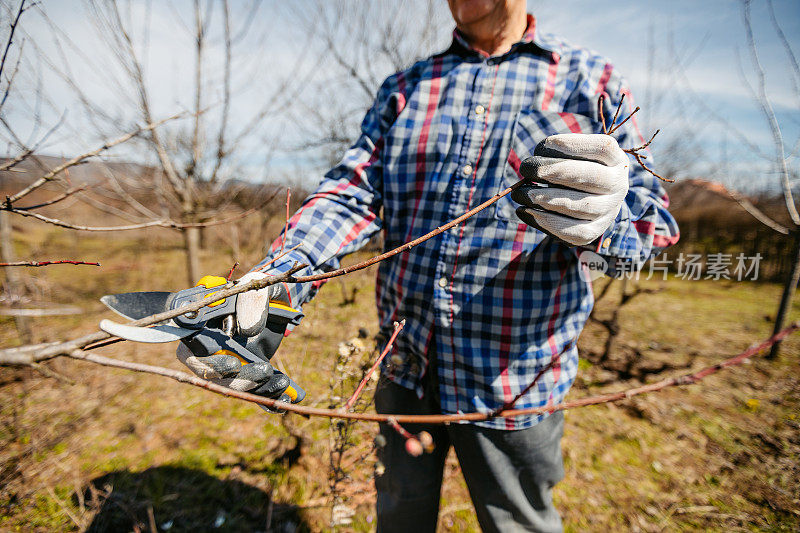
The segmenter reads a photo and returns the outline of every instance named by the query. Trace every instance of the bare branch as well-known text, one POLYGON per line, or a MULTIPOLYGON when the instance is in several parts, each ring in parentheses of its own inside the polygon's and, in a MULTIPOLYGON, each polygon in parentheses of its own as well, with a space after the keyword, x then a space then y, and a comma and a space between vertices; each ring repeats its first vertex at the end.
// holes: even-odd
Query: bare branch
POLYGON ((82 186, 80 187, 71 189, 60 195, 54 198, 44 202, 30 206, 18 207, 15 206, 14 209, 20 211, 27 211, 37 209, 57 203, 69 197, 86 189, 86 186, 82 186))
POLYGON ((286 205, 286 210, 285 225, 283 234, 282 239, 280 252, 283 253, 285 246, 286 239, 288 235, 290 215, 291 188, 287 188, 286 205))
POLYGON ((66 169, 79 164, 83 162, 87 159, 95 156, 111 148, 127 141, 145 131, 152 131, 160 125, 183 116, 186 112, 181 112, 156 122, 151 123, 112 141, 107 142, 96 149, 81 155, 75 157, 53 169, 30 185, 13 195, 6 198, 5 202, 6 208, 10 208, 12 203, 32 192, 53 179, 66 169))
POLYGON ((225 135, 228 123, 231 100, 231 73, 232 45, 230 25, 230 6, 228 0, 224 0, 222 8, 223 15, 224 43, 223 88, 222 114, 220 119, 217 142, 217 150, 214 167, 209 178, 212 182, 216 180, 220 169, 224 161, 228 154, 226 147, 226 142, 225 135))
POLYGON ((800 98, 800 65, 794 52, 783 30, 776 17, 772 0, 767 0, 767 4, 771 21, 776 32, 788 57, 793 74, 792 81, 796 95, 800 98))
POLYGON ((391 349, 396 338, 405 325, 405 318, 399 322, 394 322, 394 330, 385 347, 368 372, 366 373, 354 392, 342 408, 345 411, 349 411, 358 400, 359 396, 369 380, 391 349))
POLYGON ((791 188, 789 172, 786 161, 785 148, 782 133, 771 103, 767 95, 765 75, 759 59, 750 20, 750 0, 743 0, 743 16, 748 46, 758 83, 758 96, 756 100, 769 125, 776 151, 776 163, 781 175, 781 182, 787 211, 792 221, 796 226, 800 226, 800 216, 795 205, 791 188))
POLYGON ((345 267, 332 271, 315 275, 299 276, 295 278, 295 282, 302 283, 329 279, 363 269, 408 250, 421 243, 446 231, 495 203, 500 199, 528 182, 521 180, 510 187, 496 194, 491 198, 448 223, 441 226, 422 236, 385 253, 351 266, 345 267))
POLYGON ((7 171, 11 169, 19 163, 26 159, 33 153, 33 149, 24 149, 22 152, 12 159, 10 159, 1 165, 0 166, 0 171, 7 171))
POLYGON ((147 228, 150 227, 160 227, 174 229, 201 228, 225 224, 244 218, 256 212, 261 209, 273 199, 269 199, 257 206, 232 216, 220 219, 202 222, 184 223, 176 222, 168 219, 156 220, 133 224, 116 226, 89 226, 70 223, 54 218, 45 216, 35 212, 31 212, 14 208, 0 207, 0 209, 26 217, 31 217, 41 221, 47 223, 60 227, 81 231, 101 232, 118 231, 127 231, 147 228))
MULTIPOLYGON (((538 415, 559 411, 626 400, 632 397, 662 390, 671 387, 693 384, 723 369, 740 364, 780 341, 800 328, 800 322, 795 322, 777 334, 735 356, 704 368, 696 372, 665 379, 658 382, 611 393, 597 395, 547 406, 504 410, 500 412, 428 415, 379 414, 369 413, 347 412, 340 409, 326 409, 296 405, 226 388, 187 373, 156 366, 114 359, 76 349, 63 353, 70 357, 102 365, 163 376, 226 396, 302 415, 377 422, 445 424, 451 423, 483 421, 495 418, 507 418, 525 415, 538 415)), ((0 352, 0 364, 10 364, 4 360, 5 352, 0 352)), ((27 361, 12 364, 31 364, 27 361)))
POLYGON ((8 54, 12 46, 15 32, 20 19, 25 9, 24 5, 26 0, 21 0, 19 7, 16 14, 15 18, 11 24, 8 39, 1 58, 0 61, 0 80, 4 69, 8 54))
POLYGON ((21 266, 32 267, 39 267, 60 264, 82 265, 101 266, 99 262, 92 262, 68 260, 55 260, 53 261, 20 261, 9 263, 0 263, 0 267, 17 267, 21 266))
MULTIPOLYGON (((12 348, 0 350, 0 365, 25 365, 63 355, 70 355, 73 351, 81 349, 93 344, 114 338, 101 330, 69 341, 12 348)), ((295 265, 285 273, 278 276, 273 276, 261 279, 256 279, 220 290, 216 295, 221 299, 244 292, 264 288, 278 283, 294 281, 293 274, 305 267, 307 265, 295 265)), ((128 325, 143 327, 159 323, 192 311, 196 311, 214 302, 202 300, 183 307, 177 310, 170 310, 129 323, 128 325)))
POLYGON ((770 228, 779 233, 786 235, 790 234, 790 230, 767 215, 750 202, 748 198, 736 190, 725 188, 725 190, 731 198, 735 200, 741 207, 760 222, 770 228))
POLYGON ((29 309, 11 308, 0 309, 0 315, 4 316, 23 317, 41 317, 58 316, 82 314, 86 311, 78 307, 57 307, 55 308, 29 309))

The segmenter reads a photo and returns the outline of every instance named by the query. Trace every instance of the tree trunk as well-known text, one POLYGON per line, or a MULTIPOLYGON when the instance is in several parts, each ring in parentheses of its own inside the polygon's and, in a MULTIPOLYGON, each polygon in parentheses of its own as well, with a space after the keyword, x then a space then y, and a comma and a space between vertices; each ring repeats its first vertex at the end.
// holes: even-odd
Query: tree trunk
POLYGON ((200 276, 199 258, 200 252, 200 232, 198 227, 189 227, 182 230, 184 241, 184 247, 186 259, 188 282, 187 286, 192 286, 199 280, 200 276))
MULTIPOLYGON (((786 281, 780 303, 776 318, 773 334, 775 334, 782 330, 787 317, 791 310, 791 306, 794 294, 796 290, 800 276, 800 230, 794 230, 794 247, 789 275, 786 281)), ((780 343, 775 343, 772 347, 768 359, 774 359, 779 356, 780 343)))
MULTIPOLYGON (((3 262, 14 262, 16 259, 13 248, 12 231, 12 225, 9 217, 9 213, 5 211, 0 211, 0 257, 3 262)), ((4 270, 6 282, 6 292, 12 299, 24 295, 24 287, 18 271, 15 267, 6 267, 4 270)), ((15 316, 14 319, 19 339, 23 345, 32 342, 31 334, 30 321, 28 317, 20 316, 15 316)))

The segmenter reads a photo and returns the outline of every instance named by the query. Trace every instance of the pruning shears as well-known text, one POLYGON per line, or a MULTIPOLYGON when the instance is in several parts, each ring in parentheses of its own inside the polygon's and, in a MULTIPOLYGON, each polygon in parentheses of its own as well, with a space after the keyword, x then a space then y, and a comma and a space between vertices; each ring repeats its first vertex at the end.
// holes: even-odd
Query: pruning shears
MULTIPOLYGON (((130 326, 105 319, 100 322, 100 328, 107 333, 130 341, 148 343, 165 343, 182 339, 196 356, 208 356, 222 352, 236 357, 244 364, 271 360, 287 330, 299 324, 304 315, 298 310, 293 308, 279 295, 270 299, 266 325, 261 333, 254 337, 248 338, 234 331, 237 294, 214 301, 197 311, 188 312, 161 323, 147 327, 130 326)), ((220 276, 203 276, 196 286, 176 292, 134 292, 102 296, 101 300, 109 309, 130 320, 136 320, 169 310, 174 310, 205 299, 212 299, 217 292, 233 283, 220 276)), ((290 378, 290 385, 285 391, 293 403, 299 403, 305 398, 306 392, 290 378)))

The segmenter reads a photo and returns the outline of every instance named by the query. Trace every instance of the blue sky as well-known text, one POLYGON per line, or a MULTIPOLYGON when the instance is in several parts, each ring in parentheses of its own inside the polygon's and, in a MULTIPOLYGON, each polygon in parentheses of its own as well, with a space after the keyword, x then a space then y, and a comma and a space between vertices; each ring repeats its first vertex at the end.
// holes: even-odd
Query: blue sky
MULTIPOLYGON (((645 128, 662 128, 661 147, 655 146, 656 157, 670 157, 664 148, 690 131, 698 133, 690 151, 697 156, 682 155, 687 175, 709 175, 747 189, 762 187, 775 181, 765 161, 753 155, 731 130, 736 127, 765 152, 771 154, 771 137, 766 123, 744 85, 736 57, 741 53, 743 70, 752 77, 752 69, 746 51, 740 1, 731 0, 687 1, 649 1, 619 0, 614 2, 539 0, 527 2, 543 31, 556 33, 610 57, 628 79, 638 103, 643 106, 642 119, 645 128), (691 56, 682 70, 675 70, 675 57, 691 56), (731 161, 721 171, 722 153, 731 161), (708 113, 729 121, 726 126, 708 113)), ((115 63, 100 41, 85 9, 76 1, 47 0, 43 8, 76 46, 57 49, 46 24, 35 13, 26 21, 25 32, 58 67, 66 57, 86 94, 123 122, 136 120, 127 110, 134 95, 114 85, 115 63)), ((254 21, 266 38, 250 44, 239 69, 252 79, 240 78, 239 104, 233 111, 234 120, 242 121, 259 105, 274 78, 309 71, 314 65, 307 46, 320 46, 300 34, 284 3, 273 0, 264 2, 254 21)), ((191 105, 192 52, 190 35, 180 28, 180 20, 191 16, 190 2, 178 1, 174 3, 152 2, 147 62, 156 115, 171 114, 178 107, 191 105)), ((768 92, 791 152, 800 134, 800 98, 792 85, 787 60, 767 13, 765 1, 755 0, 752 9, 754 33, 767 78, 768 92)), ((81 115, 69 90, 51 73, 45 63, 32 61, 33 74, 20 81, 20 91, 33 90, 40 82, 52 104, 41 113, 46 122, 68 109, 65 125, 47 146, 48 153, 70 155, 94 145, 99 137, 81 115)), ((276 119, 274 127, 265 129, 263 141, 252 142, 245 151, 243 172, 262 175, 260 168, 269 151, 275 171, 301 173, 305 182, 314 182, 322 172, 311 156, 281 146, 267 150, 271 135, 300 142, 302 134, 276 119)), ((800 52, 800 3, 796 0, 775 0, 774 5, 781 26, 796 52, 800 52)), ((30 129, 33 113, 12 107, 4 111, 16 129, 30 129)), ((437 5, 443 23, 435 41, 444 47, 454 24, 447 18, 445 0, 437 5)), ((425 13, 421 2, 409 0, 401 15, 415 21, 425 13)), ((144 2, 131 2, 132 19, 141 22, 145 13, 144 2)), ((233 2, 235 23, 247 15, 246 2, 233 2)), ((209 69, 220 63, 221 49, 210 49, 209 69)), ((117 158, 136 158, 138 154, 119 149, 117 158)), ((311 2, 297 0, 298 9, 311 9, 311 2)), ((390 10, 395 2, 385 1, 378 4, 390 10)))

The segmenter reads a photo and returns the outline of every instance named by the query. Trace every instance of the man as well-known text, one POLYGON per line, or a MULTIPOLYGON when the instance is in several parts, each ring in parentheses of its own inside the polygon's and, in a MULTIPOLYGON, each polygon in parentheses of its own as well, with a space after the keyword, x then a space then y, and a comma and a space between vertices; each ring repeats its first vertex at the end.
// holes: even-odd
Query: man
MULTIPOLYGON (((448 0, 457 28, 450 48, 386 79, 363 122, 361 135, 290 220, 285 249, 300 246, 273 264, 273 273, 284 272, 296 262, 309 264, 308 273, 336 269, 342 257, 356 250, 382 229, 386 249, 394 248, 443 224, 524 177, 532 182, 460 225, 380 264, 377 279, 377 300, 381 329, 389 332, 394 320, 406 318, 406 327, 396 343, 374 400, 379 413, 463 413, 496 409, 523 391, 539 372, 556 362, 516 404, 519 408, 560 403, 576 376, 578 356, 575 344, 594 302, 590 283, 582 278, 577 255, 587 248, 614 262, 638 264, 678 239, 677 225, 666 210, 669 201, 659 183, 621 150, 643 144, 634 119, 627 122, 612 136, 602 135, 596 103, 605 94, 604 114, 608 124, 627 88, 610 62, 591 52, 539 31, 523 0, 448 0)), ((453 444, 484 531, 560 531, 561 523, 551 497, 552 488, 563 476, 560 445, 564 414, 546 415, 444 426, 409 425, 409 432, 429 431, 435 440, 435 452, 414 458, 404 453, 404 440, 387 426, 380 429, 388 443, 378 454, 387 469, 376 480, 379 531, 435 531, 445 455, 453 444)), ((300 306, 315 295, 319 284, 286 285, 291 305, 300 306)), ((255 292, 243 306, 240 321, 258 322, 266 299, 255 292)), ((211 378, 225 355, 200 362, 184 349, 181 359, 211 378)), ((269 369, 262 379, 250 379, 243 388, 276 395, 281 389, 268 381, 269 369)), ((278 255, 280 237, 262 264, 278 255)))

